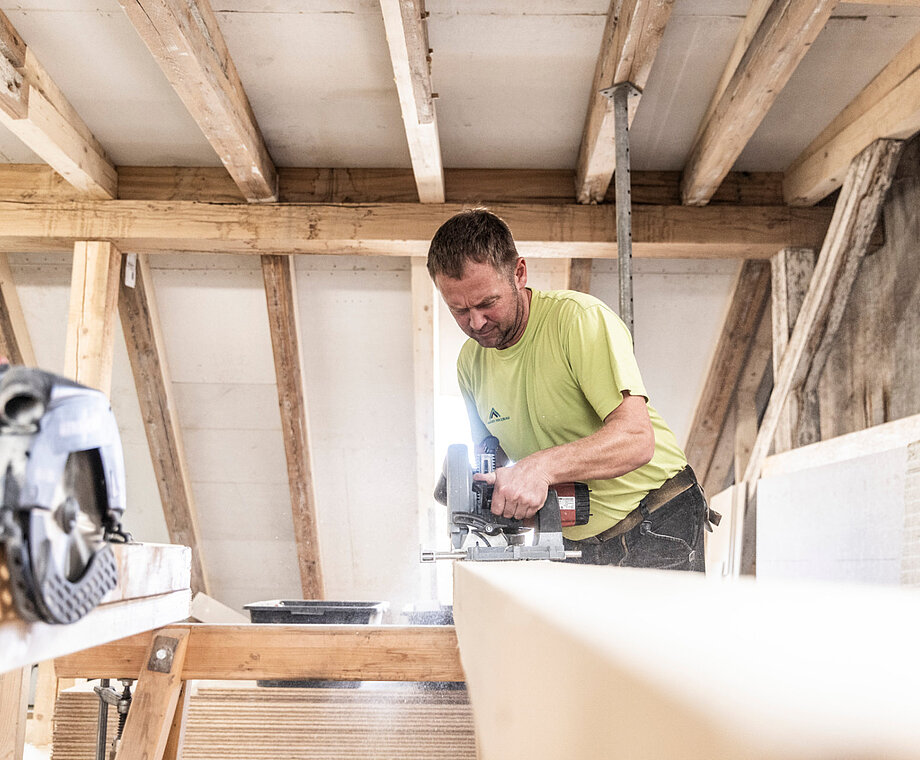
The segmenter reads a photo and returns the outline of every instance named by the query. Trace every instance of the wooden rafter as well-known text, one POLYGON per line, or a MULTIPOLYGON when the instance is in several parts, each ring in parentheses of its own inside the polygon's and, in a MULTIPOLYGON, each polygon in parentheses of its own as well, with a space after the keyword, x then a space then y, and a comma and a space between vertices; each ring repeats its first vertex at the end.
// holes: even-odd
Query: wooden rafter
POLYGON ((7 254, 0 254, 0 355, 4 356, 13 364, 23 364, 29 366, 37 366, 28 330, 10 267, 7 254))
POLYGON ((294 529, 302 591, 305 599, 323 599, 324 592, 320 558, 316 499, 309 439, 307 408, 301 368, 299 319, 298 312, 293 257, 280 255, 263 255, 261 261, 273 352, 286 457, 294 529))
POLYGON ((381 7, 391 59, 419 200, 423 202, 443 203, 445 199, 444 173, 439 139, 437 119, 431 83, 430 56, 424 0, 380 0, 381 7))
POLYGON ((589 259, 574 259, 569 262, 569 280, 568 287, 573 290, 585 293, 590 293, 592 269, 592 261, 589 259))
POLYGON ((0 122, 12 132, 80 192, 84 198, 106 199, 116 197, 117 181, 116 170, 88 128, 19 36, 7 17, 0 11, 0 122))
MULTIPOLYGON (((178 251, 269 253, 344 253, 374 255, 425 255, 432 235, 444 220, 461 209, 460 205, 394 203, 333 205, 110 201, 42 203, 0 202, 0 251, 66 251, 76 240, 108 240, 135 252, 178 251)), ((783 246, 818 247, 828 226, 832 209, 749 206, 712 206, 699 208, 644 205, 633 207, 633 253, 638 257, 767 258, 783 246)), ((490 207, 510 224, 523 255, 556 258, 609 257, 615 253, 616 225, 608 208, 573 204, 502 204, 490 207)))
POLYGON ((613 103, 599 91, 617 84, 629 82, 637 88, 637 94, 629 100, 628 123, 632 123, 641 95, 646 83, 673 6, 673 0, 611 0, 600 50, 589 96, 589 103, 577 165, 575 184, 576 198, 579 203, 596 203, 604 201, 615 167, 613 103))
POLYGON ((733 401, 735 390, 741 376, 768 299, 770 290, 770 272, 768 263, 757 261, 744 261, 738 274, 722 329, 693 418, 685 449, 688 460, 705 488, 720 487, 721 483, 710 481, 710 469, 733 401))
POLYGON ((205 567, 193 493, 187 470, 182 434, 172 393, 172 383, 168 367, 151 273, 146 256, 142 254, 137 258, 134 287, 130 287, 122 280, 119 290, 118 307, 128 355, 132 369, 152 462, 170 541, 191 547, 191 588, 193 592, 208 592, 210 586, 205 567))
POLYGON ((712 107, 708 120, 702 125, 685 167, 681 187, 683 204, 702 205, 707 203, 744 148, 814 40, 823 28, 838 0, 773 0, 727 83, 716 105, 712 107))
POLYGON ((111 242, 76 242, 74 248, 64 367, 64 374, 80 383, 100 390, 109 396, 111 388, 115 323, 121 262, 121 252, 111 242))
POLYGON ((920 34, 905 46, 895 57, 788 167, 784 182, 784 194, 789 203, 795 205, 809 205, 818 201, 840 186, 852 159, 875 140, 882 138, 907 139, 920 129, 920 34))
POLYGON ((236 69, 208 0, 118 0, 127 16, 246 199, 255 202, 277 201, 277 174, 236 69))
POLYGON ((898 141, 879 140, 864 150, 852 163, 835 208, 832 222, 820 254, 807 292, 777 373, 772 393, 745 474, 745 481, 755 480, 769 451, 785 401, 791 391, 819 375, 823 367, 823 358, 845 308, 858 268, 878 219, 885 196, 892 180, 903 144, 898 141))

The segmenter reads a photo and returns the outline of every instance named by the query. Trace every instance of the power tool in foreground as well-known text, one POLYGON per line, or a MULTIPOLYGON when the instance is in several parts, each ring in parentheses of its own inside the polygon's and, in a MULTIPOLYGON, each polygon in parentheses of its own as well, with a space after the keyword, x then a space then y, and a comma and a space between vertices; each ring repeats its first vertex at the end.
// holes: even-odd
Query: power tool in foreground
POLYGON ((465 559, 481 561, 526 560, 563 560, 581 556, 581 552, 564 550, 562 527, 587 524, 590 514, 590 498, 586 483, 557 484, 550 487, 546 501, 534 517, 526 521, 512 519, 491 513, 493 486, 473 479, 474 473, 494 473, 498 441, 494 436, 485 440, 475 472, 470 463, 467 446, 460 444, 451 445, 448 449, 443 472, 435 491, 435 499, 449 508, 452 551, 421 551, 421 562, 433 562, 439 559, 465 559))
POLYGON ((88 613, 117 582, 117 567, 109 542, 131 540, 122 530, 120 522, 125 509, 125 478, 123 453, 117 426, 109 401, 103 393, 41 370, 0 365, 0 545, 4 549, 14 604, 22 619, 57 624, 73 623, 88 613))

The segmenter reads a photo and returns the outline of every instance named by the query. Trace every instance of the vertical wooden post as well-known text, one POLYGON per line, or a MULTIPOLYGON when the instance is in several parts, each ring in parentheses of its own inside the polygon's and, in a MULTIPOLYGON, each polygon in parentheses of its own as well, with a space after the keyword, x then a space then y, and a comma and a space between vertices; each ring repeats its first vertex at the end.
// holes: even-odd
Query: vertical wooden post
POLYGON ((83 384, 100 390, 108 396, 110 392, 113 357, 113 342, 119 285, 121 253, 113 244, 106 242, 76 242, 74 252, 70 302, 68 320, 64 374, 83 384))
POLYGON ((26 667, 0 674, 0 760, 22 760, 24 750, 28 695, 31 671, 31 667, 26 667))
POLYGON ((30 338, 14 282, 6 253, 0 253, 0 355, 7 357, 11 364, 20 364, 28 366, 35 366, 36 362, 30 338))
POLYGON ((191 688, 191 683, 187 681, 182 681, 181 690, 164 751, 163 760, 181 760, 185 735, 185 718, 187 714, 190 700, 191 688))
POLYGON ((57 679, 53 660, 46 660, 38 664, 38 668, 32 719, 29 726, 28 741, 35 746, 47 746, 51 744, 53 733, 53 713, 60 686, 57 679))
POLYGON ((593 259, 571 259, 569 263, 569 289, 585 293, 590 293, 592 269, 593 259))

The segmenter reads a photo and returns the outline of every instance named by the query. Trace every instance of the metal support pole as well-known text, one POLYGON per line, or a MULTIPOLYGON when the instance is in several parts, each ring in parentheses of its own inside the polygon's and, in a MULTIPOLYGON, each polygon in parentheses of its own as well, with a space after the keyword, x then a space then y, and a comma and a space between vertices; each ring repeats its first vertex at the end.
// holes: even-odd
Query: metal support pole
POLYGON ((600 92, 613 101, 614 113, 616 167, 615 172, 615 202, 617 221, 617 234, 619 289, 619 314, 634 339, 633 296, 631 261, 632 256, 631 221, 631 194, 628 119, 628 98, 640 92, 632 83, 624 81, 600 92))

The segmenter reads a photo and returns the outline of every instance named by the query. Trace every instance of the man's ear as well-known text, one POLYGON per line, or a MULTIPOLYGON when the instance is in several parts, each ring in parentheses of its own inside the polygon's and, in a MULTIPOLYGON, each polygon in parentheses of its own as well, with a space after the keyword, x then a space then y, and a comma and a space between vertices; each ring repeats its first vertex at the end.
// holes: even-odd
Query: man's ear
POLYGON ((522 256, 517 259, 514 275, 514 282, 517 289, 521 290, 526 286, 527 280, 527 272, 526 261, 522 256))

